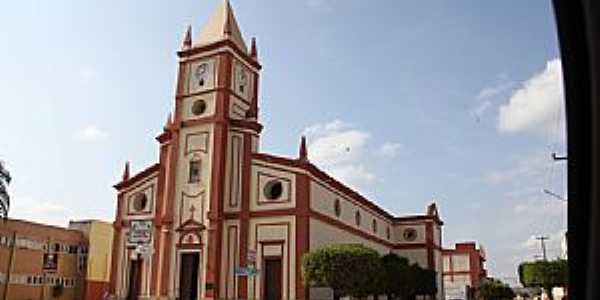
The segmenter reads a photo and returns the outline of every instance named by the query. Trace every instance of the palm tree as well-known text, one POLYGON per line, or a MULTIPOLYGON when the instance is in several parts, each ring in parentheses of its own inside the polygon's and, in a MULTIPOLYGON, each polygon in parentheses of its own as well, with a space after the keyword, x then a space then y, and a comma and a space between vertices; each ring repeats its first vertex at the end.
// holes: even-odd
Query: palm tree
POLYGON ((8 213, 10 204, 10 198, 8 193, 7 188, 11 181, 11 177, 3 162, 0 160, 0 218, 5 219, 8 217, 8 213))

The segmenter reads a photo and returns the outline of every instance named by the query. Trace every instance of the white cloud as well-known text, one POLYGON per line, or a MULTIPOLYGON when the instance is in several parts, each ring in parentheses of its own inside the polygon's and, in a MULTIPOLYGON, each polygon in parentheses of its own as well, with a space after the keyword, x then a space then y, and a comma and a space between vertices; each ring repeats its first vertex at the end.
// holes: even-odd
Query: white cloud
POLYGON ((325 1, 326 0, 306 0, 306 2, 305 2, 308 7, 312 9, 320 9, 327 8, 325 1))
POLYGON ((562 109, 564 97, 561 62, 558 58, 548 61, 544 70, 534 75, 523 83, 521 87, 514 92, 507 103, 499 107, 499 112, 498 129, 501 132, 512 133, 518 133, 522 132, 540 135, 552 141, 564 141, 564 133, 565 127, 562 109))
POLYGON ((514 84, 511 82, 509 82, 505 76, 499 76, 499 82, 495 85, 482 88, 476 97, 477 103, 469 110, 471 114, 479 120, 482 116, 494 106, 494 102, 501 98, 514 84))
POLYGON ((66 226, 70 218, 74 217, 67 207, 56 201, 42 200, 36 200, 30 197, 15 197, 14 201, 11 202, 11 206, 9 214, 10 218, 22 219, 35 222, 48 224, 58 226, 66 226))
POLYGON ((304 134, 309 138, 309 157, 312 162, 323 167, 333 167, 350 163, 356 162, 362 153, 369 137, 368 133, 364 131, 353 129, 347 124, 339 120, 335 120, 325 124, 317 124, 309 127, 304 130, 304 134))
POLYGON ((398 143, 389 142, 381 145, 377 151, 377 154, 385 158, 391 158, 395 157, 398 153, 402 146, 400 143, 398 143))
POLYGON ((537 238, 542 236, 546 237, 545 244, 548 259, 553 259, 561 254, 562 250, 562 243, 564 236, 566 230, 562 229, 551 233, 548 235, 544 234, 538 235, 532 235, 526 240, 519 245, 524 249, 536 251, 537 250, 539 254, 537 255, 542 255, 541 241, 537 238))
POLYGON ((552 162, 548 156, 544 156, 545 153, 541 153, 534 156, 525 158, 518 161, 515 166, 506 169, 490 171, 485 175, 485 179, 488 183, 495 184, 504 184, 513 181, 521 182, 526 181, 531 183, 530 179, 541 178, 544 172, 552 162))
POLYGON ((324 12, 328 12, 326 13, 333 11, 334 6, 334 0, 305 0, 305 5, 310 9, 317 11, 324 12))
POLYGON ((365 166, 361 165, 347 164, 349 165, 342 165, 335 167, 331 169, 330 174, 335 178, 340 179, 343 183, 360 191, 367 192, 370 188, 377 178, 375 174, 367 170, 365 166))
POLYGON ((81 81, 85 83, 87 83, 96 80, 98 77, 98 72, 90 68, 85 68, 81 70, 80 69, 79 76, 81 81))
POLYGON ((480 103, 475 107, 472 109, 471 110, 472 114, 476 116, 476 117, 480 117, 491 107, 492 103, 491 101, 487 100, 480 103))
POLYGON ((552 198, 546 197, 540 190, 539 194, 540 196, 536 198, 532 198, 516 205, 515 204, 514 210, 515 214, 522 217, 533 218, 541 218, 546 217, 550 218, 559 217, 566 215, 567 209, 567 202, 558 200, 552 198))
POLYGON ((504 81, 496 85, 483 88, 479 93, 476 98, 479 100, 483 100, 495 97, 503 93, 511 87, 513 86, 513 82, 508 82, 504 81))
POLYGON ((94 142, 104 138, 108 137, 108 134, 94 125, 90 125, 82 129, 78 132, 77 133, 77 137, 81 140, 85 142, 94 142))
MULTIPOLYGON (((357 129, 350 125, 340 120, 336 120, 326 123, 316 124, 306 128, 302 133, 307 136, 308 144, 308 153, 310 161, 319 167, 322 168, 335 178, 355 189, 363 193, 367 194, 373 184, 378 178, 376 174, 369 169, 368 165, 368 161, 365 157, 369 152, 368 143, 370 134, 363 130, 357 129)), ((387 155, 394 154, 397 150, 396 143, 386 143, 374 152, 384 151, 387 155)))

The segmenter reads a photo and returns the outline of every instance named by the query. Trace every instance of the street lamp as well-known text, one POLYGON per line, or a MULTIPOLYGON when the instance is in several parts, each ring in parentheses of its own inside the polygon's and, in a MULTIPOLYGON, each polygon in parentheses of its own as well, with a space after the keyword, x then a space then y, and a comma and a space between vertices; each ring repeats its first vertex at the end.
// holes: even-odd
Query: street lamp
POLYGON ((549 190, 545 189, 543 189, 543 192, 551 196, 556 199, 564 202, 568 202, 568 200, 553 192, 549 190))

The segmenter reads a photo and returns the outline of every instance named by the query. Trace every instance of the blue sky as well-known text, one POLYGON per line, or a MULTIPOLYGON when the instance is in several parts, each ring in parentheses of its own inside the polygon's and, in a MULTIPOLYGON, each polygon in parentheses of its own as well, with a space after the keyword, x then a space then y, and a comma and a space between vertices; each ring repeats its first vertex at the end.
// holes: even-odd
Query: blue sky
MULTIPOLYGON (((562 195, 566 194, 565 164, 550 161, 551 151, 564 152, 564 131, 560 62, 552 10, 548 1, 406 1, 309 0, 303 1, 231 1, 245 39, 256 35, 263 69, 260 99, 260 118, 265 127, 260 148, 267 153, 296 156, 300 134, 308 135, 310 159, 395 214, 422 213, 431 201, 437 202, 444 221, 444 244, 476 239, 485 246, 491 275, 514 278, 516 263, 540 253, 530 236, 540 234, 551 235, 549 253, 553 256, 560 254, 560 232, 566 228, 566 205, 540 192, 544 187, 562 195)), ((158 160, 155 138, 172 108, 178 50, 185 27, 191 23, 196 34, 219 1, 190 0, 173 2, 157 1, 16 1, 4 4, 0 14, 0 28, 4 42, 0 50, 0 109, 4 123, 0 128, 0 159, 5 160, 14 178, 10 189, 13 199, 12 216, 65 225, 69 218, 114 218, 115 194, 111 187, 119 178, 125 160, 131 160, 134 172, 158 160)))

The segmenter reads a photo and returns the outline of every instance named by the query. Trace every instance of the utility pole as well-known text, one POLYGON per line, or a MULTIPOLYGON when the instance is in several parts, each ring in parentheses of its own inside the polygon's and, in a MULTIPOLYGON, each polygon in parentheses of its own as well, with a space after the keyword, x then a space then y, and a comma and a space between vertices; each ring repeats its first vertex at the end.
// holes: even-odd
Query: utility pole
POLYGON ((4 293, 2 298, 3 300, 7 300, 10 285, 11 277, 12 272, 14 264, 14 259, 16 248, 17 235, 16 231, 13 231, 12 237, 10 241, 10 251, 9 260, 7 268, 8 268, 7 272, 5 285, 4 289, 4 293))
POLYGON ((539 236, 535 238, 538 240, 540 240, 541 244, 542 251, 543 255, 543 260, 546 261, 547 261, 547 255, 546 251, 545 240, 547 240, 550 238, 546 236, 539 236))

